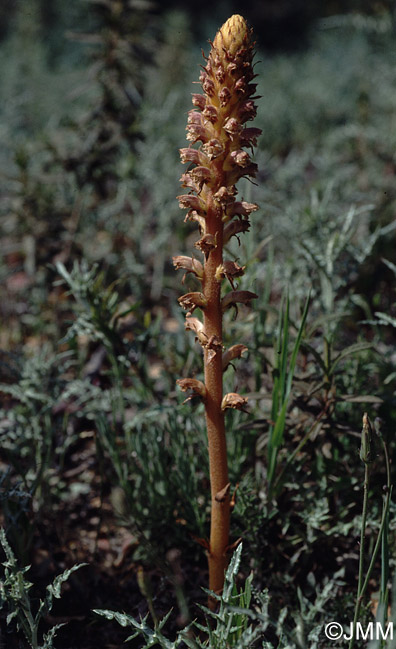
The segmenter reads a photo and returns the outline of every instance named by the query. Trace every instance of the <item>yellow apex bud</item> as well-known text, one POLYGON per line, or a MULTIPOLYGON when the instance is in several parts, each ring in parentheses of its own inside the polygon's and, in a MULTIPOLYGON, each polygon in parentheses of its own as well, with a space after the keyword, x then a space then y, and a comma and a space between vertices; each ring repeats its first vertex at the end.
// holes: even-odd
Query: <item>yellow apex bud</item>
POLYGON ((213 43, 214 47, 220 50, 225 49, 233 56, 239 48, 240 48, 249 32, 247 24, 245 20, 241 15, 235 14, 227 20, 217 33, 213 43))

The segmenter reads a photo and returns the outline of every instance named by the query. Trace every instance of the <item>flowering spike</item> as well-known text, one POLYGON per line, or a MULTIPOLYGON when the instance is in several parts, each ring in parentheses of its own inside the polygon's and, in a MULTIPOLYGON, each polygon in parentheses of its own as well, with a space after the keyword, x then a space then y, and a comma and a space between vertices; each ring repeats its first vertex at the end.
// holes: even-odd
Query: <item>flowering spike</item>
POLYGON ((234 345, 223 354, 222 334, 223 310, 239 302, 246 303, 256 296, 248 291, 235 291, 234 280, 244 274, 244 267, 223 258, 224 246, 231 238, 249 229, 249 215, 258 209, 255 204, 236 200, 237 192, 236 184, 241 177, 254 177, 257 169, 246 148, 251 150, 256 143, 261 130, 245 125, 256 116, 254 73, 252 65, 253 55, 252 33, 243 16, 233 15, 221 28, 216 35, 199 77, 203 92, 192 96, 193 109, 188 113, 187 138, 191 145, 180 150, 181 162, 191 164, 180 180, 190 193, 179 196, 179 206, 188 211, 186 219, 198 222, 200 234, 195 246, 203 254, 203 264, 197 268, 189 258, 175 257, 175 266, 194 273, 202 282, 201 292, 187 294, 178 300, 188 311, 185 326, 194 332, 204 353, 205 411, 208 441, 212 507, 209 560, 209 589, 219 593, 223 586, 229 543, 230 490, 228 475, 224 411, 229 408, 244 409, 247 399, 233 392, 223 397, 223 369, 246 350, 245 345, 234 345), (222 298, 222 279, 228 279, 233 290, 222 298), (203 311, 203 322, 190 315, 198 305, 203 311))

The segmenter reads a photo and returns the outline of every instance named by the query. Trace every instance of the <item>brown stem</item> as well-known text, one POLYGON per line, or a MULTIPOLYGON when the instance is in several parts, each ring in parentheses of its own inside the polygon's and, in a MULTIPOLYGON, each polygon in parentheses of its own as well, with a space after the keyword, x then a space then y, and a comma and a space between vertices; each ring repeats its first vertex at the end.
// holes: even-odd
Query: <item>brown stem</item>
MULTIPOLYGON (((226 550, 229 542, 230 508, 226 436, 225 432, 224 413, 221 407, 223 395, 223 374, 221 345, 212 356, 209 349, 205 349, 204 356, 204 369, 206 392, 205 407, 208 441, 211 490, 211 516, 210 547, 208 559, 209 567, 209 588, 215 592, 221 592, 224 581, 224 573, 227 566, 226 550)), ((223 235, 223 222, 210 209, 206 222, 206 232, 216 236, 216 248, 210 252, 204 267, 203 292, 207 302, 204 312, 204 327, 205 333, 209 340, 214 336, 220 343, 222 339, 221 283, 215 277, 217 267, 222 263, 223 235)))

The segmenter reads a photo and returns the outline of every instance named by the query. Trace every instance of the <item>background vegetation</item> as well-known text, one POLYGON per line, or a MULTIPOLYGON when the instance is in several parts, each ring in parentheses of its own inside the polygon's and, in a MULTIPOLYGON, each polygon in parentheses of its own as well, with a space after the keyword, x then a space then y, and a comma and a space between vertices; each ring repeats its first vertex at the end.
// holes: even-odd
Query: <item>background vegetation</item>
MULTIPOLYGON (((226 340, 248 344, 249 357, 225 374, 227 389, 249 396, 249 414, 233 413, 227 421, 231 483, 238 486, 230 533, 244 544, 229 576, 229 591, 209 647, 328 647, 323 626, 333 619, 346 624, 352 621, 358 581, 359 543, 365 467, 359 456, 362 414, 368 412, 394 455, 396 357, 395 352, 396 46, 391 2, 244 2, 200 3, 187 11, 184 3, 152 3, 145 0, 18 1, 0 6, 0 135, 0 278, 0 501, 6 534, 0 645, 25 648, 22 623, 10 611, 14 583, 21 584, 18 569, 30 565, 28 599, 39 629, 40 646, 76 649, 121 647, 129 632, 93 613, 93 609, 124 611, 137 620, 148 613, 151 629, 173 607, 162 633, 171 638, 192 619, 204 620, 206 559, 197 539, 207 537, 209 504, 208 471, 202 406, 184 402, 174 382, 200 365, 198 346, 185 334, 177 300, 183 290, 170 258, 191 249, 190 231, 176 202, 182 170, 177 149, 185 145, 186 114, 207 40, 234 10, 246 14, 256 34, 259 113, 254 125, 264 129, 255 158, 260 168, 256 186, 247 182, 239 193, 260 205, 250 230, 230 252, 248 266, 240 286, 258 293, 255 308, 227 321, 226 340), (259 627, 260 635, 241 638, 234 628, 247 623, 233 617, 232 633, 223 621, 231 603, 250 610, 249 634, 259 627), (68 578, 59 602, 52 589, 46 586, 63 570, 68 578), (240 600, 231 600, 235 580, 244 590, 240 600), (67 621, 54 638, 49 628, 67 621)), ((371 577, 361 620, 372 621, 379 601, 384 607, 395 564, 395 506, 391 501, 382 550, 371 577)), ((381 444, 377 438, 372 455, 366 542, 369 559, 380 527, 386 471, 381 444)), ((128 646, 149 646, 149 636, 128 646)), ((173 646, 189 646, 187 634, 173 646)), ((158 634, 157 646, 169 646, 158 634)))

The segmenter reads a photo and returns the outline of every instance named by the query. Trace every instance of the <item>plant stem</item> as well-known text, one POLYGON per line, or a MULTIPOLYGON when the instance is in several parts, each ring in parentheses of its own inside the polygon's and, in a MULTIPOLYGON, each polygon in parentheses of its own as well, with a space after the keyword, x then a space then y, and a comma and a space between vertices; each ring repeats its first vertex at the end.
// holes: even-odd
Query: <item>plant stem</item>
MULTIPOLYGON (((385 624, 387 618, 387 614, 389 594, 388 586, 389 572, 389 550, 388 545, 389 523, 389 500, 385 499, 384 506, 384 511, 385 515, 384 522, 384 529, 382 534, 381 547, 381 585, 379 603, 383 610, 381 623, 385 624)), ((387 478, 386 493, 390 500, 391 490, 390 463, 386 444, 381 435, 381 440, 384 452, 386 463, 387 478)))
POLYGON ((361 436, 360 458, 364 463, 365 468, 364 479, 364 491, 362 517, 360 535, 360 548, 359 561, 358 584, 353 623, 352 630, 352 634, 350 640, 349 649, 353 649, 356 631, 356 627, 359 616, 361 603, 363 596, 362 590, 364 567, 364 547, 366 527, 368 500, 368 495, 370 472, 369 465, 372 460, 372 430, 371 423, 366 412, 363 417, 363 424, 361 436))
MULTIPOLYGON (((370 468, 368 464, 365 465, 364 490, 363 502, 362 519, 361 528, 360 545, 359 568, 358 582, 358 586, 359 600, 361 594, 364 572, 364 557, 366 525, 367 518, 368 502, 368 495, 370 476, 370 468)), ((359 612, 360 601, 356 609, 357 615, 359 612)))
MULTIPOLYGON (((213 357, 208 349, 204 349, 204 372, 207 395, 205 401, 205 408, 209 453, 209 462, 211 489, 211 519, 209 561, 209 589, 218 592, 223 588, 224 574, 227 564, 226 549, 229 543, 230 509, 229 489, 225 489, 229 483, 228 476, 227 449, 225 431, 224 413, 221 407, 223 395, 223 381, 222 354, 220 348, 213 357)), ((216 268, 222 263, 222 242, 223 226, 221 221, 212 212, 207 219, 207 232, 216 236, 217 246, 209 255, 205 262, 203 282, 203 292, 207 302, 204 312, 204 321, 205 333, 209 339, 214 335, 220 342, 222 338, 221 284, 215 277, 216 268)))
POLYGON ((386 495, 383 507, 383 511, 378 535, 366 576, 361 591, 361 598, 362 598, 366 590, 380 548, 382 537, 384 532, 389 511, 389 506, 391 497, 392 489, 390 481, 390 465, 389 456, 386 445, 381 436, 382 445, 384 450, 386 466, 387 476, 386 495))
MULTIPOLYGON (((384 452, 387 477, 386 493, 380 526, 370 563, 363 583, 364 569, 364 541, 366 525, 368 500, 369 476, 369 465, 367 460, 365 464, 364 494, 362 518, 361 535, 359 565, 358 589, 351 637, 348 649, 353 649, 355 641, 356 627, 359 616, 361 604, 369 582, 381 544, 381 541, 385 530, 389 509, 391 495, 390 468, 389 456, 387 448, 382 436, 380 436, 381 441, 384 452)), ((371 455, 369 450, 367 458, 371 455)))

